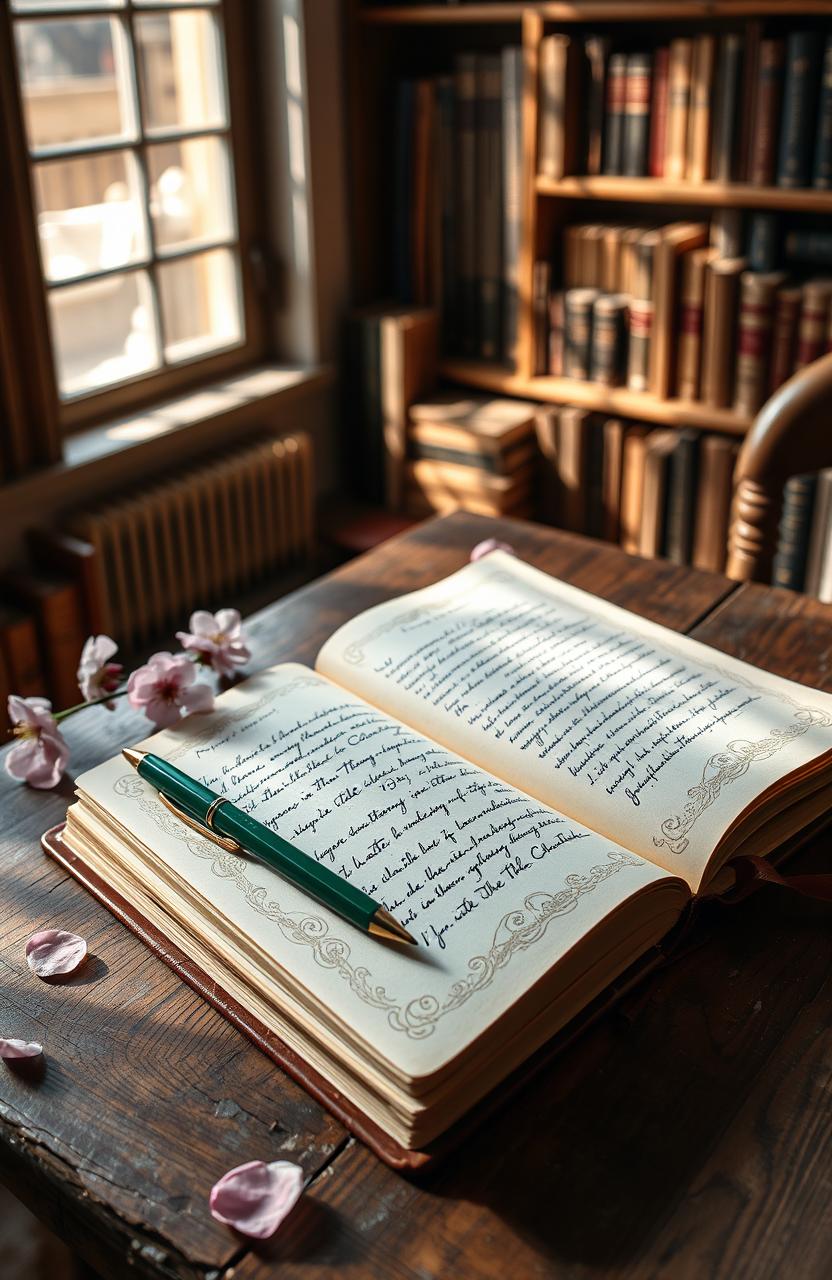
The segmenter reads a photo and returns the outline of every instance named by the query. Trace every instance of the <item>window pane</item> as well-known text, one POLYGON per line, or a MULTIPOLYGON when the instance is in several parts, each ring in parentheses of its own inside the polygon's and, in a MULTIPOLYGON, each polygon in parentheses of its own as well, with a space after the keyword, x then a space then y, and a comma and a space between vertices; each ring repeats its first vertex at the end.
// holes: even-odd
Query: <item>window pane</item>
POLYGON ((84 0, 80 5, 77 0, 12 0, 12 9, 17 12, 26 13, 39 12, 57 12, 62 10, 83 8, 92 9, 108 9, 112 10, 124 7, 125 0, 84 0))
POLYGON ((91 391, 159 367, 160 359, 151 284, 147 272, 108 276, 98 280, 51 290, 48 294, 53 343, 60 390, 64 396, 91 391))
POLYGON ((49 280, 61 280, 142 260, 148 255, 143 196, 137 162, 132 152, 113 152, 67 160, 41 162, 34 167, 34 180, 42 256, 45 274, 49 280))
POLYGON ((137 60, 142 84, 145 127, 149 131, 177 128, 187 129, 223 125, 226 119, 225 97, 215 16, 205 10, 183 10, 178 12, 147 13, 136 17, 137 60))
POLYGON ((187 359, 215 348, 232 345, 242 338, 240 307, 239 273, 236 257, 230 250, 220 249, 160 265, 157 272, 166 357, 171 361, 187 359))
POLYGON ((34 147, 81 144, 92 139, 132 137, 135 133, 129 54, 121 22, 107 18, 78 18, 62 20, 27 21, 15 24, 25 118, 30 145, 34 147))
POLYGON ((147 157, 151 215, 153 219, 157 249, 168 249, 198 241, 228 239, 235 234, 227 146, 221 138, 207 137, 153 145, 148 148, 147 157))

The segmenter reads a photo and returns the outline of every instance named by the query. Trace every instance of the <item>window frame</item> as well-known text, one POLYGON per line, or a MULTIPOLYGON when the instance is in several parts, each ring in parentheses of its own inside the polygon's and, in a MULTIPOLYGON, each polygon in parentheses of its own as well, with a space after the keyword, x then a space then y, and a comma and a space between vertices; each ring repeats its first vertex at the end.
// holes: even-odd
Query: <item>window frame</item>
MULTIPOLYGON (((219 379, 259 362, 270 353, 264 314, 265 274, 264 267, 265 183, 256 183, 253 156, 253 133, 258 107, 256 75, 246 73, 256 66, 255 5, 233 5, 221 0, 205 7, 215 12, 224 44, 224 73, 228 102, 228 126, 221 131, 230 149, 230 171, 237 229, 233 247, 239 255, 241 316, 245 336, 241 342, 144 373, 105 387, 64 399, 59 392, 48 310, 48 288, 38 232, 34 180, 35 161, 31 158, 24 116, 22 90, 14 31, 15 23, 35 20, 48 15, 13 12, 8 3, 0 5, 0 39, 4 62, 12 68, 9 90, 0 104, 0 113, 6 114, 5 145, 10 166, 17 176, 5 214, 0 221, 0 233, 6 244, 20 243, 29 284, 35 295, 27 309, 36 334, 23 333, 17 347, 33 341, 36 375, 52 411, 45 430, 51 445, 46 451, 54 457, 61 437, 219 379)), ((95 9, 95 16, 121 18, 132 37, 133 16, 181 8, 167 0, 141 5, 125 0, 123 7, 95 9)), ((93 16, 81 0, 49 15, 58 18, 93 16)), ((136 154, 146 176, 147 139, 142 135, 123 146, 136 154)), ((11 330, 11 317, 0 297, 0 330, 11 330)), ((138 103, 143 92, 136 66, 138 103)), ((200 5, 182 4, 183 11, 200 5)))

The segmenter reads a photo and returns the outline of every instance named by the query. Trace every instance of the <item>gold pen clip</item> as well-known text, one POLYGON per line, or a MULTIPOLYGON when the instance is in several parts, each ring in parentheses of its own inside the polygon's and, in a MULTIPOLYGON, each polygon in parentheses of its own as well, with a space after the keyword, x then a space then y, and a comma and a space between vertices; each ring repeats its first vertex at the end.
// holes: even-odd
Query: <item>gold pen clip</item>
POLYGON ((207 839, 229 852, 240 852, 242 847, 237 841, 230 837, 221 836, 211 828, 194 818, 176 804, 164 792, 158 792, 159 798, 163 805, 174 815, 189 827, 207 839))

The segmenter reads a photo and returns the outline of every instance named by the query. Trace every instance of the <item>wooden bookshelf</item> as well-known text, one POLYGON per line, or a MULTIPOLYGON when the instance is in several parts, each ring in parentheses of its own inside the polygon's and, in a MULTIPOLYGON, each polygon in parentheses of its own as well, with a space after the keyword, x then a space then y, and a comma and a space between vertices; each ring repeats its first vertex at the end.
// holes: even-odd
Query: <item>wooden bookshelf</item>
POLYGON ((651 178, 636 178, 601 176, 570 176, 554 181, 538 174, 534 184, 539 195, 565 199, 587 199, 636 203, 683 205, 723 208, 748 208, 832 214, 832 191, 755 186, 743 183, 724 183, 713 181, 694 182, 651 178))
POLYGON ((724 18, 829 15, 829 0, 756 0, 672 0, 632 0, 631 4, 616 0, 573 0, 567 3, 525 3, 521 1, 505 3, 465 3, 457 5, 428 4, 379 6, 364 5, 358 14, 363 23, 381 26, 465 25, 520 22, 525 13, 534 13, 545 21, 563 24, 591 22, 609 22, 620 23, 656 21, 691 22, 724 18))

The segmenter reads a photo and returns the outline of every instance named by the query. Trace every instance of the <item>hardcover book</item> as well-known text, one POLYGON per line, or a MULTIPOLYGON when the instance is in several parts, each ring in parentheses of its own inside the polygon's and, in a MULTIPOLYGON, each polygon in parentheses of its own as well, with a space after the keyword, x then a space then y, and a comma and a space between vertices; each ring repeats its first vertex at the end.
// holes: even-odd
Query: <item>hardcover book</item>
POLYGON ((496 553, 433 586, 359 614, 324 644, 313 670, 292 662, 263 671, 221 696, 211 716, 193 716, 141 743, 228 798, 389 907, 419 941, 418 949, 389 946, 350 926, 257 860, 214 844, 173 817, 119 755, 80 777, 63 838, 63 862, 149 939, 168 939, 189 975, 198 966, 203 990, 275 1055, 392 1162, 409 1164, 670 933, 696 900, 730 889, 742 854, 767 855, 829 809, 832 696, 772 676, 549 577, 503 553, 496 553))

